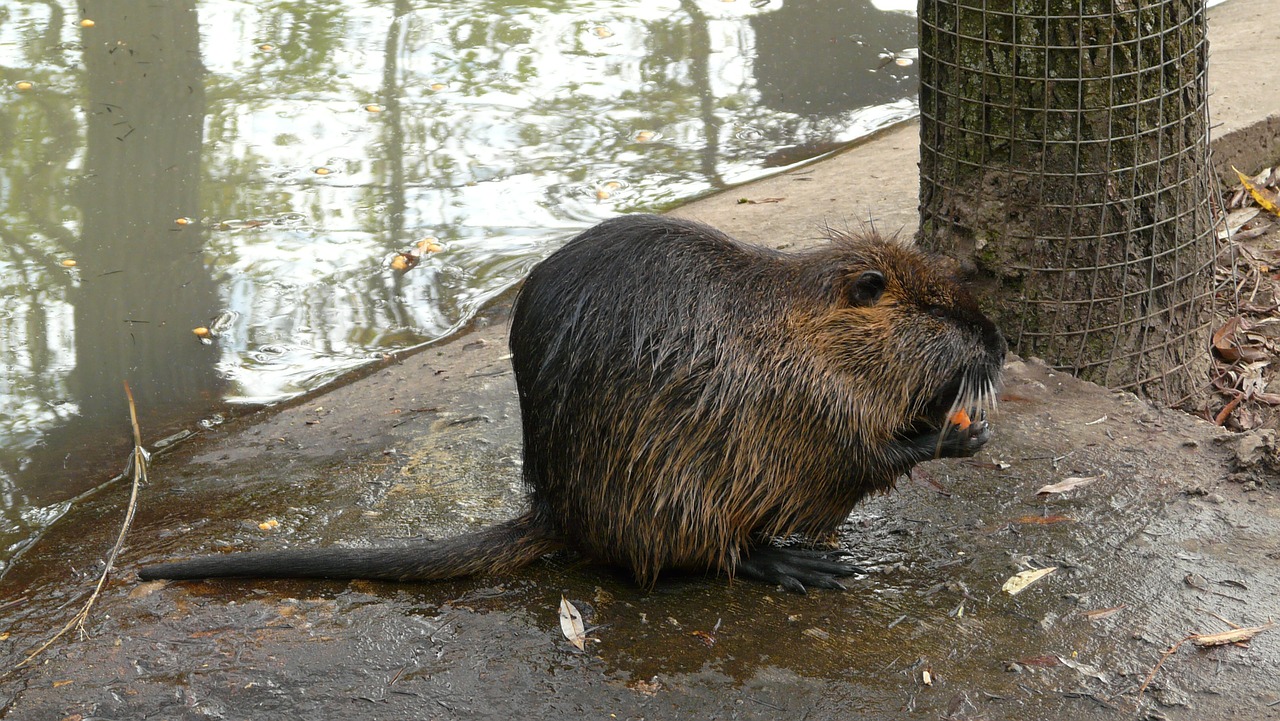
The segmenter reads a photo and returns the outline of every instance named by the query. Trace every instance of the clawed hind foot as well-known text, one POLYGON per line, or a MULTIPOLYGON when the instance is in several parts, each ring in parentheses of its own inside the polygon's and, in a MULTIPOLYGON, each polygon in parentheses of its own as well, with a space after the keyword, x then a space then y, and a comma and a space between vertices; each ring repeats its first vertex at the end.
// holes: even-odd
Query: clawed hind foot
POLYGON ((837 579, 843 577, 866 574, 865 570, 844 560, 844 554, 803 549, 764 546, 751 549, 749 557, 740 559, 735 569, 736 576, 771 584, 777 584, 790 591, 802 594, 807 594, 807 587, 835 589, 843 590, 845 586, 837 579))

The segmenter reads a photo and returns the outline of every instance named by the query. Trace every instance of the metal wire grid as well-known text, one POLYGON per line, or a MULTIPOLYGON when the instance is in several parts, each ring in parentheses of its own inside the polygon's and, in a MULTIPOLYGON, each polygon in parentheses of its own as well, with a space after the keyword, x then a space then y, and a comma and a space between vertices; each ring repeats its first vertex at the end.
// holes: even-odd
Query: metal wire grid
POLYGON ((1166 379, 1205 358, 1205 348, 1184 352, 1189 339, 1207 339, 1213 299, 1212 272, 1216 251, 1210 199, 1213 183, 1208 163, 1205 9, 1201 0, 921 0, 922 225, 927 241, 947 233, 973 234, 976 225, 1014 237, 1027 252, 1002 271, 1022 277, 1017 312, 1002 319, 1015 349, 1109 386, 1162 394, 1173 405, 1186 399, 1170 396, 1166 379))

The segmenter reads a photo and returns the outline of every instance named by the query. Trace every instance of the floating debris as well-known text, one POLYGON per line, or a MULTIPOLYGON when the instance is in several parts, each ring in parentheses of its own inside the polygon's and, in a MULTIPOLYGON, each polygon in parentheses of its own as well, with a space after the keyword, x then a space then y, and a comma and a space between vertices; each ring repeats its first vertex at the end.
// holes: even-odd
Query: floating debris
POLYGON ((410 249, 396 253, 390 261, 390 266, 394 271, 404 272, 416 267, 425 254, 440 252, 443 248, 435 237, 428 237, 416 242, 410 249))

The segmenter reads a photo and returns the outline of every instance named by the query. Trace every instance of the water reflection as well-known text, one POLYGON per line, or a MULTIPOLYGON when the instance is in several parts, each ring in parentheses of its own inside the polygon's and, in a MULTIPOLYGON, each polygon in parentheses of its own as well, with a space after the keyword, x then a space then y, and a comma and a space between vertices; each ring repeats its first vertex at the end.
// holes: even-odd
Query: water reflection
POLYGON ((883 62, 914 45, 914 19, 855 1, 696 2, 692 0, 519 2, 282 2, 88 0, 8 4, 0 38, 0 354, 0 562, 47 522, 55 503, 111 474, 128 446, 121 382, 132 383, 148 434, 156 438, 229 400, 267 402, 302 392, 375 355, 445 335, 562 240, 584 226, 624 210, 660 208, 801 158, 913 114, 914 69, 883 62), (387 259, 427 235, 445 247, 406 274, 390 270, 387 259), (190 331, 219 317, 227 323, 210 345, 200 344, 190 331))

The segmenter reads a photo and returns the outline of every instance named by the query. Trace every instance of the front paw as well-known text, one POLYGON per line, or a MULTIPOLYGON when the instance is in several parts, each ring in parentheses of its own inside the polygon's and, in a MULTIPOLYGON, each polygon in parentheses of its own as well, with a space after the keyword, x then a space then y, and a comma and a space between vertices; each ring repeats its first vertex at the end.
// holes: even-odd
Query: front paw
POLYGON ((963 427, 948 424, 938 450, 938 457, 965 457, 972 456, 988 442, 992 435, 991 428, 984 415, 963 427))

